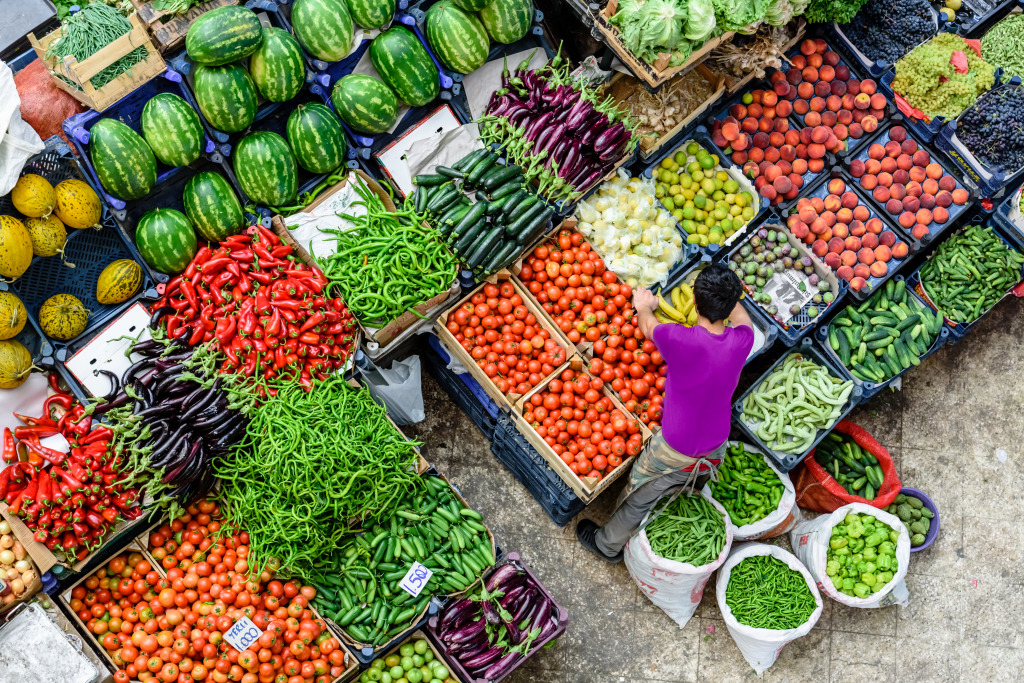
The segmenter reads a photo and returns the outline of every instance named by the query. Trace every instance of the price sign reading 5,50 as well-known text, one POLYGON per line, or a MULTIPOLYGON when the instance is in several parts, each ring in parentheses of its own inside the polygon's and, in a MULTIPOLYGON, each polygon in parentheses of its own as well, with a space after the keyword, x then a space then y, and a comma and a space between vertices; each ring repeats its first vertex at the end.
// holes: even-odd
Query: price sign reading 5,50
POLYGON ((263 633, 248 617, 242 616, 222 637, 234 648, 240 652, 250 648, 258 639, 263 633))
POLYGON ((414 562, 400 583, 400 587, 405 590, 414 597, 417 597, 430 579, 433 573, 431 569, 418 562, 414 562))

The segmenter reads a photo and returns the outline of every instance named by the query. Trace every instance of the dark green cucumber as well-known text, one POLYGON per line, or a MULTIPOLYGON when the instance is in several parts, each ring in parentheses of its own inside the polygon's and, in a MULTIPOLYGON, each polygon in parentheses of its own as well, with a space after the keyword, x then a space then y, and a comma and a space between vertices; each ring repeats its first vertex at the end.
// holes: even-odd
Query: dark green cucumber
POLYGON ((498 155, 489 153, 473 166, 471 171, 467 174, 466 181, 473 186, 477 186, 484 176, 498 160, 498 155))
POLYGON ((413 184, 417 186, 435 186, 440 185, 451 179, 445 175, 437 174, 421 174, 413 177, 413 184))
POLYGON ((435 226, 443 237, 446 237, 452 233, 454 225, 466 215, 470 209, 470 205, 459 205, 445 214, 446 218, 443 219, 435 226))
POLYGON ((478 202, 473 204, 468 212, 455 226, 453 230, 455 234, 460 235, 467 229, 474 224, 485 215, 487 204, 483 202, 478 202))
POLYGON ((543 204, 536 195, 530 195, 529 197, 513 208, 511 212, 507 216, 508 219, 513 222, 517 220, 525 213, 529 211, 539 203, 543 204))
POLYGON ((475 223, 466 229, 465 233, 459 234, 455 242, 452 247, 454 251, 460 254, 465 253, 467 249, 480 235, 487 224, 486 218, 482 217, 475 223))
POLYGON ((417 186, 413 193, 413 201, 415 210, 417 214, 421 214, 425 212, 427 201, 427 189, 422 186, 417 186))
POLYGON ((432 193, 426 207, 427 211, 434 212, 438 211, 442 205, 452 198, 455 198, 459 193, 458 189, 452 184, 442 189, 432 193))
POLYGON ((460 170, 445 166, 438 166, 434 168, 435 173, 452 179, 464 177, 464 173, 460 170))
POLYGON ((505 196, 505 197, 494 199, 488 204, 486 212, 488 216, 494 216, 499 215, 507 202, 512 196, 505 196))
POLYGON ((481 272, 489 274, 504 266, 515 254, 520 246, 515 242, 510 240, 502 244, 498 243, 500 248, 496 248, 484 261, 481 265, 481 272))
POLYGON ((501 185, 521 175, 521 169, 514 165, 510 164, 499 168, 493 169, 482 177, 480 184, 487 190, 495 189, 501 185))
POLYGON ((502 230, 501 226, 495 226, 491 228, 480 237, 469 251, 466 259, 466 263, 469 268, 475 268, 483 259, 495 246, 501 238, 502 234, 502 230))
POLYGON ((522 186, 522 180, 519 178, 513 178, 513 179, 497 187, 494 191, 490 193, 490 198, 493 200, 512 195, 516 193, 522 186))
POLYGON ((486 155, 488 154, 488 150, 485 147, 472 152, 453 164, 451 168, 461 171, 465 171, 470 169, 486 155))
POLYGON ((518 245, 522 247, 530 244, 542 233, 548 222, 555 212, 553 208, 548 207, 544 210, 522 229, 515 240, 518 245))
POLYGON ((542 202, 537 202, 531 206, 529 210, 519 216, 519 218, 513 220, 506 228, 506 234, 514 238, 524 231, 527 226, 532 225, 533 220, 539 216, 544 212, 546 205, 542 202))

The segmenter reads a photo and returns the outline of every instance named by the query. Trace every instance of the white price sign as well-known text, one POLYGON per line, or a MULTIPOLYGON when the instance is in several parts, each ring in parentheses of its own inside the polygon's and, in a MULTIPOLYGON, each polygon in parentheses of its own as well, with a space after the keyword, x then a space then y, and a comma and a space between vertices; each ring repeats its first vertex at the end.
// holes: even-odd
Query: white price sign
POLYGON ((242 616, 227 632, 223 634, 223 638, 234 648, 240 652, 250 648, 258 639, 264 633, 246 616, 242 616))
POLYGON ((405 590, 414 597, 418 597, 433 573, 431 569, 418 562, 414 562, 400 583, 400 587, 405 590))

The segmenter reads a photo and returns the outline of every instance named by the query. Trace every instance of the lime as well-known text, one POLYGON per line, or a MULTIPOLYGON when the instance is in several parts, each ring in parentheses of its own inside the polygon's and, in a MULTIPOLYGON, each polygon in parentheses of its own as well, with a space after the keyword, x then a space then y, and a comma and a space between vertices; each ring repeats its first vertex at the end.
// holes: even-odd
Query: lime
POLYGON ((414 654, 412 658, 413 664, 415 667, 419 667, 423 665, 425 660, 420 654, 414 654))
POLYGON ((702 169, 713 169, 715 166, 715 160, 710 154, 706 154, 697 158, 702 169))
POLYGON ((697 229, 696 223, 692 220, 685 220, 681 222, 681 226, 686 233, 691 235, 695 233, 697 229))
POLYGON ((730 194, 734 194, 738 191, 739 187, 739 183, 733 179, 729 178, 724 181, 723 186, 724 191, 730 194))
POLYGON ((664 197, 661 201, 664 206, 668 211, 672 211, 675 207, 675 203, 671 197, 664 197))
POLYGON ((419 668, 413 668, 406 672, 406 677, 410 683, 420 683, 423 679, 423 675, 419 668))
POLYGON ((743 97, 742 95, 742 100, 743 104, 750 105, 753 101, 753 97, 751 93, 744 93, 743 97))
POLYGON ((686 149, 686 153, 691 156, 696 154, 701 148, 699 144, 695 141, 690 141, 687 145, 686 149))
POLYGON ((411 657, 415 652, 414 645, 410 643, 406 643, 401 646, 399 650, 402 657, 411 657))
POLYGON ((403 678, 405 674, 405 670, 400 666, 395 666, 390 669, 389 673, 393 679, 403 678))
POLYGON ((672 158, 668 157, 664 158, 659 166, 664 169, 671 169, 673 162, 672 158))
MULTIPOLYGON (((401 658, 401 668, 407 671, 413 668, 413 661, 411 656, 405 656, 401 658)), ((412 647, 410 644, 409 648, 411 651, 412 647)))
POLYGON ((434 669, 434 674, 435 678, 443 680, 449 677, 449 671, 444 665, 438 664, 434 669))

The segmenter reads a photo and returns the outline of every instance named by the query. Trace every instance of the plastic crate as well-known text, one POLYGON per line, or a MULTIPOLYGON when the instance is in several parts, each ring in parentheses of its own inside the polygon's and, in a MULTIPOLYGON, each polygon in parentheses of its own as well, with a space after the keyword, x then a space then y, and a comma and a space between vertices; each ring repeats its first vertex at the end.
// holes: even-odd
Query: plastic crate
MULTIPOLYGON (((918 140, 927 143, 931 143, 945 123, 945 119, 940 116, 934 117, 928 122, 907 115, 905 124, 913 133, 918 140)), ((895 77, 895 71, 894 66, 881 76, 879 82, 879 91, 884 93, 887 99, 893 102, 897 102, 895 94, 892 87, 892 83, 895 77)))
MULTIPOLYGON (((847 283, 838 277, 839 290, 831 305, 817 304, 820 314, 813 319, 807 314, 807 310, 813 303, 805 304, 800 313, 794 316, 785 324, 781 324, 759 305, 748 302, 747 307, 748 312, 752 311, 757 320, 775 330, 777 338, 788 347, 794 346, 831 310, 837 310, 848 290, 847 283)), ((750 233, 741 241, 735 244, 727 251, 721 252, 715 257, 723 262, 727 262, 749 241, 760 228, 772 225, 782 226, 790 237, 790 243, 799 242, 785 227, 785 220, 772 212, 766 212, 756 220, 750 233)), ((825 265, 821 264, 823 268, 828 269, 825 265)))
MULTIPOLYGON (((844 168, 849 172, 853 160, 867 160, 869 147, 875 143, 884 145, 890 141, 890 130, 892 126, 899 125, 907 128, 905 119, 900 113, 883 129, 872 138, 868 144, 855 153, 850 153, 842 157, 844 168)), ((922 247, 928 245, 952 225, 958 217, 973 206, 974 199, 973 195, 965 205, 951 204, 948 208, 949 218, 944 224, 932 223, 928 227, 930 232, 919 240, 922 247)), ((907 241, 910 247, 916 239, 898 223, 898 216, 894 216, 886 210, 884 204, 876 200, 873 194, 860 186, 859 179, 854 179, 851 173, 851 181, 856 180, 858 187, 868 199, 872 207, 881 215, 888 216, 897 234, 907 241)), ((945 174, 951 176, 956 183, 956 189, 966 189, 960 179, 957 171, 952 168, 947 159, 930 148, 915 137, 912 130, 907 130, 908 138, 917 143, 919 150, 923 150, 929 154, 931 161, 941 165, 945 174)))
MULTIPOLYGON (((800 454, 787 454, 777 453, 757 437, 753 428, 747 425, 742 418, 743 409, 742 405, 747 396, 758 388, 761 384, 776 368, 781 366, 790 353, 799 353, 814 362, 826 368, 833 376, 845 379, 841 365, 823 354, 820 348, 814 344, 812 338, 805 338, 798 347, 785 354, 751 385, 733 405, 733 423, 752 443, 760 448, 774 460, 781 471, 788 472, 803 460, 832 429, 819 429, 816 437, 807 450, 800 454)), ((835 424, 842 420, 863 400, 861 387, 855 384, 835 424)))
MULTIPOLYGON (((859 65, 861 69, 873 78, 878 79, 894 65, 882 60, 874 60, 866 56, 846 34, 842 26, 836 23, 825 25, 824 30, 827 35, 835 41, 839 51, 849 57, 859 65)), ((933 20, 935 29, 933 36, 939 32, 939 18, 938 13, 932 5, 927 4, 933 20)), ((905 52, 909 52, 915 46, 911 46, 905 52)))
POLYGON ((409 637, 412 633, 425 627, 430 617, 434 616, 447 601, 447 598, 441 599, 434 595, 430 600, 426 611, 421 618, 412 624, 406 629, 387 642, 375 648, 370 646, 359 648, 341 637, 341 628, 328 621, 328 627, 335 635, 355 657, 362 667, 366 667, 383 654, 394 648, 409 637))
MULTIPOLYGON (((964 221, 962 225, 980 225, 992 228, 995 234, 1011 249, 1020 253, 1024 253, 1024 234, 1015 230, 1009 230, 998 220, 977 213, 968 220, 964 221)), ((1003 296, 971 323, 958 323, 945 317, 945 322, 950 331, 949 343, 957 343, 962 339, 974 328, 977 323, 988 315, 995 306, 1007 296, 1011 295, 1011 291, 1007 291, 1003 296)), ((920 265, 907 279, 907 286, 917 294, 934 310, 938 310, 928 296, 920 281, 920 265)), ((1021 269, 1021 279, 1024 280, 1024 265, 1021 269)))
POLYGON ((1007 193, 1005 198, 995 207, 992 216, 993 221, 1005 230, 1019 234, 1024 237, 1024 218, 1019 219, 1015 218, 1015 213, 1020 213, 1019 206, 1022 188, 1020 186, 1007 193))
POLYGON ((16 74, 32 63, 37 57, 34 49, 30 49, 25 52, 12 59, 8 64, 14 74, 16 74))
POLYGON ((435 334, 427 334, 428 347, 423 354, 426 368, 431 375, 452 399, 470 418, 473 422, 489 440, 493 439, 496 421, 499 411, 498 407, 483 390, 477 381, 467 373, 457 375, 446 367, 451 357, 435 334))
POLYGON ((439 615, 432 616, 428 621, 427 634, 430 641, 445 657, 445 664, 450 668, 456 679, 465 683, 496 683, 508 677, 526 661, 564 633, 569 622, 569 611, 558 603, 537 576, 521 558, 518 553, 511 552, 485 574, 484 581, 503 565, 513 563, 527 574, 532 582, 553 605, 552 617, 557 619, 558 625, 550 636, 533 644, 529 653, 520 659, 502 675, 492 679, 479 678, 472 676, 450 652, 438 633, 439 615))
MULTIPOLYGON (((190 92, 183 86, 181 74, 169 68, 159 77, 149 81, 102 113, 90 110, 71 116, 63 122, 62 127, 68 139, 74 147, 95 186, 102 187, 91 160, 89 148, 90 130, 99 120, 106 118, 119 120, 141 135, 141 118, 143 109, 150 99, 158 94, 169 93, 180 96, 199 114, 198 108, 190 92)), ((112 196, 103 188, 103 197, 114 210, 117 217, 122 217, 127 205, 146 201, 148 196, 133 200, 125 200, 112 196)), ((180 173, 183 167, 170 167, 157 160, 156 187, 180 173)), ((213 161, 221 160, 221 153, 214 141, 207 135, 204 142, 203 152, 213 161)))
MULTIPOLYGON (((835 363, 844 373, 844 378, 849 379, 862 388, 862 400, 866 400, 879 393, 885 388, 891 386, 896 380, 904 375, 909 369, 904 370, 893 377, 881 383, 865 382, 854 376, 842 362, 829 343, 828 338, 831 322, 822 326, 816 331, 814 336, 823 353, 835 363)), ((950 336, 950 330, 944 322, 941 330, 930 348, 919 359, 923 360, 933 354, 946 344, 950 336)), ((930 308, 927 303, 912 290, 907 288, 908 295, 925 308, 930 308)), ((896 276, 895 282, 903 281, 903 276, 896 276)))
MULTIPOLYGON (((763 339, 763 343, 759 348, 753 349, 746 359, 745 364, 749 363, 755 358, 766 352, 774 343, 779 334, 778 326, 772 324, 753 309, 760 309, 745 295, 740 302, 750 318, 755 330, 755 342, 759 333, 763 339)), ((667 282, 665 286, 656 288, 655 292, 668 298, 667 293, 679 285, 690 280, 691 275, 695 277, 698 273, 712 263, 714 259, 709 255, 705 254, 698 261, 688 268, 679 272, 667 282)))
POLYGON ((961 10, 957 12, 956 27, 957 34, 969 39, 975 39, 980 38, 1007 15, 1020 5, 1018 0, 1005 0, 988 4, 977 0, 964 0, 963 6, 971 11, 966 13, 961 10))
MULTIPOLYGON (((1001 198, 1024 174, 1024 166, 1010 172, 989 170, 959 139, 956 133, 959 117, 955 120, 945 123, 938 132, 934 140, 935 146, 952 162, 964 179, 965 183, 985 198, 1001 198)), ((1023 87, 1018 76, 1005 83, 1001 84, 979 97, 978 102, 988 97, 993 97, 1005 89, 1023 87)))

